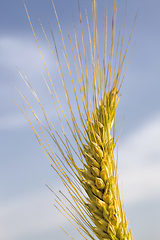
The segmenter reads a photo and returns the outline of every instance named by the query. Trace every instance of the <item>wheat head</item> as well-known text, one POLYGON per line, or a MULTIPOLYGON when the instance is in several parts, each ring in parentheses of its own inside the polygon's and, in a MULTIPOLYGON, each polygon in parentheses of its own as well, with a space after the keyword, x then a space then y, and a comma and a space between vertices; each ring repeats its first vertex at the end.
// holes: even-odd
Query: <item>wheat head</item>
POLYGON ((81 125, 78 125, 76 117, 73 110, 63 72, 52 30, 51 29, 55 50, 55 52, 52 48, 41 22, 40 23, 41 27, 52 53, 60 75, 70 112, 72 123, 68 121, 54 87, 54 84, 51 78, 37 40, 26 6, 25 7, 30 24, 48 76, 51 87, 43 76, 45 82, 54 103, 63 133, 63 138, 59 134, 47 115, 38 97, 26 77, 19 72, 25 82, 38 102, 45 118, 45 124, 40 120, 32 108, 27 98, 19 92, 23 100, 27 103, 37 122, 42 138, 38 133, 33 126, 25 109, 25 112, 19 107, 31 126, 38 141, 54 169, 57 173, 68 191, 70 198, 66 196, 60 191, 60 195, 63 201, 56 194, 56 206, 77 229, 84 239, 117 240, 132 240, 132 235, 124 210, 123 204, 120 198, 117 174, 117 164, 114 157, 114 151, 117 141, 115 138, 115 117, 116 111, 120 98, 120 90, 126 70, 121 78, 122 69, 127 52, 135 22, 134 21, 132 30, 126 47, 123 56, 122 51, 124 35, 124 28, 121 40, 119 35, 116 49, 115 60, 114 57, 115 33, 116 17, 116 0, 114 3, 112 23, 111 44, 108 61, 107 60, 107 20, 105 8, 105 3, 103 7, 104 39, 103 65, 101 65, 99 36, 98 31, 97 2, 94 0, 92 3, 92 24, 93 38, 91 36, 88 17, 86 12, 86 20, 88 28, 88 33, 90 45, 90 52, 91 70, 89 73, 89 64, 87 58, 86 46, 80 8, 78 4, 79 10, 81 33, 81 39, 84 50, 80 50, 80 46, 75 23, 74 26, 76 50, 74 52, 73 43, 68 29, 68 34, 76 70, 80 93, 80 99, 75 87, 75 83, 76 79, 73 79, 72 70, 66 48, 59 21, 53 1, 52 3, 62 39, 64 55, 69 72, 81 125), (73 137, 74 144, 66 135, 58 109, 60 110, 64 118, 73 137), (54 150, 47 139, 47 135, 53 140, 59 151, 59 157, 54 152, 54 150), (79 165, 75 159, 75 158, 79 160, 79 165))

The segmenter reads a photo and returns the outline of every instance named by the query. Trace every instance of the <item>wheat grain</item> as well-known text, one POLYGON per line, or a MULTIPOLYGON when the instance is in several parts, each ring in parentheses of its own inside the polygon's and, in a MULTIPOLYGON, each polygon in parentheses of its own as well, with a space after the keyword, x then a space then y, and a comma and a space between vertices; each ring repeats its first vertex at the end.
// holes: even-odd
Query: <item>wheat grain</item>
MULTIPOLYGON (((43 77, 50 94, 55 105, 58 116, 63 132, 63 139, 59 134, 53 124, 48 117, 39 99, 28 80, 21 75, 23 79, 37 100, 43 112, 46 121, 46 125, 38 118, 27 99, 20 93, 21 96, 28 105, 36 120, 44 140, 40 136, 31 123, 28 114, 20 109, 33 129, 35 135, 52 166, 59 176, 70 194, 72 200, 68 199, 61 191, 60 194, 64 201, 62 202, 58 195, 56 202, 59 206, 57 207, 77 229, 84 238, 110 240, 132 240, 132 235, 120 198, 117 174, 117 166, 114 159, 114 150, 116 145, 117 139, 115 139, 115 117, 116 111, 120 98, 120 90, 124 76, 120 79, 123 65, 130 41, 133 28, 127 45, 122 58, 122 52, 124 33, 122 37, 119 57, 118 70, 116 66, 120 39, 118 40, 116 54, 114 69, 114 77, 112 73, 115 34, 116 12, 116 1, 114 1, 110 54, 108 64, 106 55, 107 43, 107 20, 104 6, 104 43, 103 64, 101 68, 98 28, 97 6, 96 0, 92 2, 93 28, 93 40, 91 37, 88 17, 86 16, 90 46, 91 74, 89 73, 83 28, 80 7, 79 8, 80 21, 83 51, 80 50, 79 41, 77 34, 76 26, 74 25, 75 34, 76 52, 73 49, 73 45, 70 34, 68 33, 76 69, 78 82, 81 95, 81 99, 78 99, 78 95, 76 91, 71 69, 59 21, 53 1, 52 2, 59 28, 62 40, 65 59, 69 71, 81 124, 81 128, 78 126, 67 89, 64 76, 55 41, 53 36, 56 53, 55 55, 51 45, 40 22, 42 29, 50 48, 56 63, 64 89, 72 120, 72 124, 69 123, 61 105, 57 95, 42 54, 32 25, 25 5, 29 21, 52 87, 51 90, 44 76, 43 77), (63 116, 72 134, 75 143, 77 147, 77 151, 66 135, 55 101, 57 101, 63 116), (60 155, 56 155, 51 147, 44 131, 50 136, 55 143, 59 151, 60 155), (83 168, 77 165, 73 157, 74 153, 80 161, 80 164, 83 168), (84 112, 86 121, 81 112, 81 104, 84 112), (83 70, 82 53, 84 61, 84 68, 83 70)), ((52 37, 53 33, 51 29, 52 37)))

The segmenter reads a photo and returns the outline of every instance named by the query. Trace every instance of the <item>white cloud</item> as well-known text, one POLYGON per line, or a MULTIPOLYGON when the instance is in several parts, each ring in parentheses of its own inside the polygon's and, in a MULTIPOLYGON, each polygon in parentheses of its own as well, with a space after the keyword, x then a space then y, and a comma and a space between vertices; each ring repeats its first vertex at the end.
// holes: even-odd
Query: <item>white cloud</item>
MULTIPOLYGON (((21 71, 25 71, 25 73, 32 73, 33 76, 41 66, 42 69, 43 63, 41 57, 33 37, 29 37, 25 36, 23 38, 18 36, 17 37, 13 36, 2 36, 0 40, 1 59, 0 62, 1 65, 8 68, 11 67, 17 66, 21 71)), ((47 59, 47 64, 48 64, 54 60, 52 59, 51 61, 51 57, 50 50, 44 38, 44 42, 40 42, 40 48, 42 49, 42 53, 44 54, 45 59, 47 59)), ((52 67, 53 69, 53 65, 52 63, 52 67)))
POLYGON ((127 137, 124 141, 120 142, 118 149, 119 151, 119 176, 120 176, 119 180, 123 182, 123 187, 124 203, 135 203, 139 201, 144 201, 153 199, 160 199, 160 164, 160 115, 157 115, 148 121, 142 126, 134 131, 131 135, 127 137))
POLYGON ((49 190, 45 191, 41 191, 24 195, 22 196, 18 196, 14 199, 3 203, 0 207, 0 226, 1 224, 0 233, 1 239, 5 240, 18 239, 22 239, 28 234, 31 236, 35 234, 39 235, 44 232, 48 230, 52 230, 54 232, 58 226, 58 225, 67 224, 68 222, 53 206, 54 201, 54 197, 49 190))
MULTIPOLYGON (((30 126, 27 120, 22 113, 18 110, 13 113, 9 113, 0 117, 0 130, 2 131, 14 129, 19 129, 30 126)), ((51 110, 54 108, 51 106, 47 106, 46 108, 45 106, 45 110, 48 114, 50 111, 50 115, 47 116, 51 118, 51 119, 54 118, 55 114, 57 116, 55 112, 51 112, 51 110)), ((38 119, 43 119, 42 121, 46 124, 45 120, 44 122, 44 117, 42 112, 40 108, 36 108, 35 111, 36 115, 40 118, 38 119)), ((29 115, 30 120, 34 127, 38 125, 35 118, 32 113, 31 114, 29 110, 26 111, 30 114, 29 115)), ((58 119, 56 117, 56 120, 54 120, 54 124, 56 124, 58 119)), ((24 111, 23 106, 22 107, 22 111, 24 111)))
MULTIPOLYGON (((35 111, 37 115, 41 117, 42 114, 35 104, 35 99, 30 100, 31 93, 21 78, 18 74, 15 66, 17 66, 21 73, 26 75, 31 84, 38 96, 39 96, 45 110, 53 119, 56 113, 54 105, 47 88, 44 82, 41 73, 41 69, 45 76, 51 89, 52 90, 41 57, 33 37, 32 38, 28 37, 4 37, 2 36, 0 40, 0 48, 1 56, 0 63, 2 70, 1 74, 2 76, 1 80, 2 84, 0 92, 0 101, 3 102, 0 120, 0 130, 5 130, 19 127, 24 126, 27 122, 20 112, 14 110, 14 105, 11 101, 12 98, 16 103, 21 104, 20 100, 19 95, 13 87, 17 87, 20 92, 25 95, 30 102, 35 111)), ((58 71, 55 62, 45 38, 43 39, 45 40, 39 43, 41 49, 48 68, 50 72, 55 89, 57 94, 60 98, 61 104, 65 106, 64 109, 66 109, 67 102, 66 101, 65 94, 62 94, 62 86, 58 71)))

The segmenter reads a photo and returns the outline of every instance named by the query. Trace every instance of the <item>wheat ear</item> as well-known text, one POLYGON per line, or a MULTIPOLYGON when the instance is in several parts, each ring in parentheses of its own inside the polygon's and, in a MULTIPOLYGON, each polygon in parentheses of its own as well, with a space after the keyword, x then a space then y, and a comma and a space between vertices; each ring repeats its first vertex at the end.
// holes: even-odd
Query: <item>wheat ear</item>
POLYGON ((54 169, 57 173, 68 191, 71 200, 60 191, 60 195, 63 199, 63 202, 56 194, 56 206, 77 229, 84 239, 117 240, 132 240, 132 234, 126 218, 123 205, 120 198, 117 174, 117 165, 114 158, 114 150, 116 145, 117 139, 115 139, 115 117, 116 111, 120 98, 120 90, 125 74, 121 77, 122 69, 130 41, 135 21, 125 50, 122 56, 122 51, 124 35, 124 28, 121 43, 119 37, 114 60, 114 52, 116 13, 116 0, 114 3, 112 23, 111 46, 109 55, 109 59, 107 62, 107 20, 105 6, 103 15, 104 25, 104 44, 103 63, 101 67, 100 49, 98 30, 97 4, 95 0, 92 2, 93 38, 91 36, 88 18, 86 12, 86 20, 88 28, 88 33, 90 45, 90 50, 91 72, 89 72, 89 66, 87 58, 85 38, 83 30, 80 6, 79 7, 81 34, 83 50, 80 50, 79 40, 77 34, 76 26, 74 24, 76 51, 74 51, 73 44, 69 31, 68 32, 69 39, 73 55, 81 97, 79 97, 75 87, 75 79, 73 79, 72 71, 66 49, 59 21, 53 1, 52 3, 57 20, 62 40, 64 55, 69 72, 81 125, 78 125, 70 99, 56 45, 52 30, 51 31, 55 48, 55 54, 52 48, 41 23, 42 29, 48 43, 58 69, 63 86, 71 117, 72 123, 70 124, 64 112, 58 97, 41 51, 31 22, 28 14, 26 6, 25 7, 30 24, 46 70, 51 87, 43 76, 45 82, 54 103, 63 132, 63 137, 59 134, 47 115, 38 97, 34 91, 31 85, 25 76, 21 76, 37 100, 44 115, 46 123, 42 123, 32 108, 26 97, 19 92, 22 98, 27 103, 37 122, 42 138, 38 133, 33 126, 26 111, 21 110, 31 126, 38 141, 54 169), (73 137, 73 143, 66 135, 58 109, 59 109, 64 118, 73 137), (59 151, 59 156, 55 154, 46 136, 51 137, 59 151))

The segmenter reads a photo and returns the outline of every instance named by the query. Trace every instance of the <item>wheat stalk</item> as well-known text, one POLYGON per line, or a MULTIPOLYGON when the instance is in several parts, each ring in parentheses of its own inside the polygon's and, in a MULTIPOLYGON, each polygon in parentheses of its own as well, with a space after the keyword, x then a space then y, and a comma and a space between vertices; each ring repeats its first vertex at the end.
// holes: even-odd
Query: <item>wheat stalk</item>
POLYGON ((54 43, 55 54, 40 21, 40 24, 54 58, 62 82, 72 121, 71 125, 65 114, 58 97, 37 40, 26 6, 25 7, 30 24, 46 70, 51 87, 43 76, 45 82, 54 103, 63 133, 63 137, 58 133, 46 113, 38 97, 26 77, 19 72, 21 76, 38 102, 45 118, 45 124, 40 120, 32 108, 26 97, 19 92, 23 100, 27 103, 37 122, 42 138, 38 133, 33 126, 30 120, 24 105, 24 112, 19 106, 19 108, 31 126, 38 141, 54 169, 60 177, 70 196, 71 200, 60 191, 60 195, 63 199, 63 202, 56 194, 56 206, 77 229, 84 239, 101 239, 105 240, 110 239, 119 240, 132 239, 132 234, 126 218, 123 205, 120 198, 117 174, 117 164, 114 158, 114 151, 117 141, 115 138, 115 117, 116 111, 120 98, 120 90, 125 74, 121 77, 122 69, 130 41, 135 21, 125 50, 122 56, 122 51, 124 35, 124 28, 121 43, 119 36, 117 45, 115 59, 114 58, 115 33, 116 15, 116 1, 114 1, 112 24, 111 45, 108 63, 107 60, 107 19, 105 9, 103 13, 104 31, 104 41, 103 64, 101 65, 98 29, 97 6, 96 0, 92 1, 93 33, 93 38, 91 36, 88 18, 86 12, 86 17, 90 47, 91 72, 89 72, 89 67, 83 30, 80 5, 79 10, 81 33, 81 39, 83 47, 83 51, 81 51, 75 23, 74 26, 76 50, 74 52, 73 43, 68 29, 68 34, 74 60, 81 97, 79 98, 76 90, 71 68, 60 25, 53 1, 52 3, 62 39, 64 55, 69 72, 79 116, 81 127, 77 122, 70 99, 56 45, 52 30, 51 31, 54 43), (68 126, 73 137, 73 142, 66 136, 58 108, 60 110, 68 126), (47 134, 51 137, 59 151, 59 155, 57 156, 47 140, 47 134), (79 159, 78 165, 75 159, 79 159))

